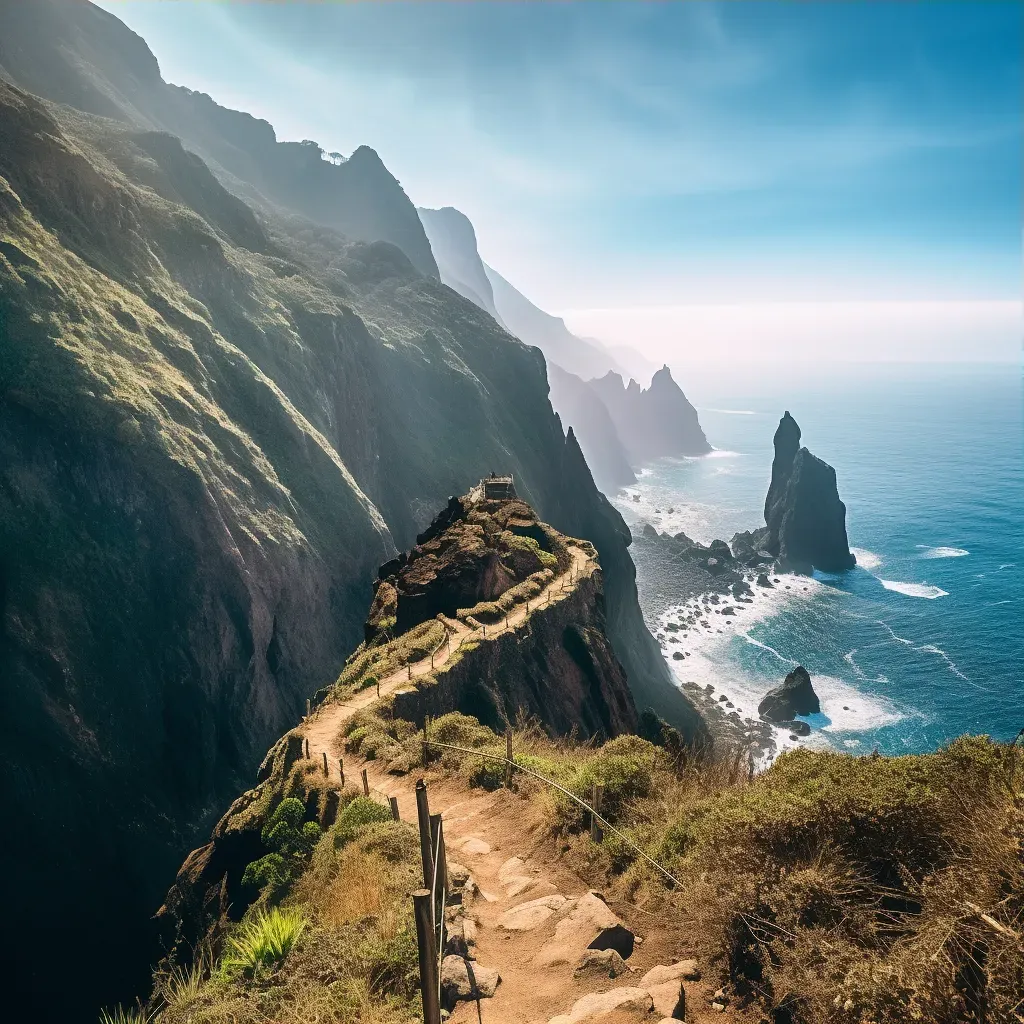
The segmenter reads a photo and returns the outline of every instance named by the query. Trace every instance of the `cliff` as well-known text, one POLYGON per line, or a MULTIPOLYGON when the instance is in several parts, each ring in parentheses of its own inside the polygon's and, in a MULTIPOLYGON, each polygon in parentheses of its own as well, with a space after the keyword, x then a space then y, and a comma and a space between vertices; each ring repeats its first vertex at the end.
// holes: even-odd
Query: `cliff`
MULTIPOLYGON (((495 466, 514 472, 519 491, 554 525, 597 544, 604 567, 609 636, 632 682, 642 688, 661 678, 663 664, 642 624, 622 523, 597 494, 577 445, 565 437, 549 403, 543 360, 385 241, 360 243, 265 204, 245 204, 196 156, 165 132, 42 102, 0 81, 0 701, 1 815, 17 825, 20 841, 0 851, 0 891, 10 923, 0 943, 19 1000, 45 998, 66 1019, 92 1018, 96 1006, 144 987, 150 955, 145 925, 174 866, 251 774, 268 743, 298 719, 306 697, 337 675, 345 656, 364 634, 365 611, 377 565, 411 543, 440 503, 495 466), (80 951, 58 993, 29 936, 58 913, 68 942, 80 951)), ((80 61, 128 85, 153 68, 131 36, 123 48, 80 50, 80 61)), ((11 73, 14 29, 50 5, 4 6, 4 67, 11 73)), ((106 31, 114 19, 86 5, 74 5, 62 46, 78 45, 79 18, 93 18, 106 31)))
POLYGON ((279 142, 270 123, 219 105, 207 95, 164 83, 155 57, 144 41, 112 15, 90 4, 67 0, 0 0, 0 76, 52 101, 144 129, 170 132, 206 161, 227 188, 249 201, 283 207, 337 230, 353 240, 390 242, 398 246, 421 273, 438 278, 437 266, 413 204, 373 150, 363 145, 339 163, 327 160, 316 142, 279 142))
POLYGON ((604 492, 614 494, 622 487, 636 482, 636 478, 621 440, 607 408, 588 383, 560 368, 557 364, 548 363, 551 404, 565 424, 573 429, 598 487, 604 492))
POLYGON ((159 914, 166 941, 179 953, 189 952, 204 938, 216 944, 227 923, 238 920, 259 893, 243 881, 244 869, 264 852, 260 836, 273 808, 288 797, 301 801, 307 819, 326 829, 335 824, 343 795, 331 769, 324 775, 321 751, 334 766, 343 736, 348 749, 402 772, 409 769, 413 748, 422 749, 412 732, 426 720, 460 712, 498 729, 531 718, 553 736, 604 739, 638 730, 639 720, 626 678, 607 637, 601 570, 592 544, 566 537, 538 519, 531 506, 519 500, 491 501, 473 494, 451 499, 409 552, 382 565, 367 622, 367 639, 351 654, 335 686, 319 695, 315 716, 274 744, 257 772, 256 787, 237 798, 213 830, 211 840, 186 858, 159 914), (394 614, 382 627, 380 592, 395 592, 394 614))
POLYGON ((846 507, 839 497, 835 470, 800 446, 800 428, 787 410, 781 420, 774 438, 775 454, 772 467, 772 476, 765 506, 767 530, 765 548, 785 565, 809 573, 812 567, 828 572, 838 572, 852 568, 857 561, 849 549, 845 523, 846 507))
POLYGON ((495 306, 492 288, 479 255, 475 231, 472 224, 466 216, 454 208, 446 207, 439 209, 417 209, 436 261, 442 282, 489 313, 500 325, 505 326, 495 306))
POLYGON ((484 263, 485 271, 492 288, 495 307, 502 321, 511 332, 527 344, 538 347, 549 362, 554 362, 568 372, 587 378, 618 368, 615 360, 604 347, 592 341, 581 338, 569 331, 563 320, 540 309, 494 269, 484 263))
POLYGON ((664 366, 653 377, 649 388, 643 390, 632 378, 627 386, 616 372, 610 372, 601 378, 588 382, 607 409, 634 467, 660 457, 706 454, 712 450, 699 423, 696 411, 674 380, 668 367, 664 366))

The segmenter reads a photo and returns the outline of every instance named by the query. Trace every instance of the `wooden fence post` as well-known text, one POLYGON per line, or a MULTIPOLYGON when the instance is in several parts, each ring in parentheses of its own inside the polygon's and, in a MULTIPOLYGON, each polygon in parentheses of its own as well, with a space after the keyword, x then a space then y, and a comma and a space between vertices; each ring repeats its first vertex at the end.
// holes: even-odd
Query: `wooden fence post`
POLYGON ((596 843, 603 841, 603 831, 597 816, 600 813, 603 794, 603 785, 599 784, 595 784, 592 791, 592 798, 591 803, 594 813, 591 814, 591 840, 596 843))
POLYGON ((411 680, 412 678, 412 668, 411 664, 407 664, 408 679, 411 680))
POLYGON ((376 682, 376 692, 378 699, 380 696, 380 682, 379 677, 376 682))
POLYGON ((511 726, 506 728, 506 755, 505 778, 505 787, 511 789, 513 772, 513 752, 512 748, 513 744, 513 734, 511 726))
POLYGON ((310 759, 310 753, 308 736, 304 740, 304 755, 306 759, 310 759))
POLYGON ((364 796, 369 797, 370 795, 370 789, 368 779, 367 770, 364 768, 362 771, 362 780, 363 786, 364 796))
POLYGON ((438 997, 437 956, 435 935, 433 927, 432 900, 430 888, 423 888, 412 893, 416 923, 420 972, 423 1018, 424 1024, 440 1024, 440 1009, 438 997))
POLYGON ((393 820, 397 822, 401 820, 397 797, 390 795, 389 799, 393 820))
POLYGON ((433 854, 431 844, 431 834, 429 804, 426 785, 423 779, 418 779, 415 788, 422 863, 424 884, 429 890, 433 880, 433 854))
POLYGON ((311 715, 311 700, 306 698, 306 718, 309 718, 311 715))
POLYGON ((425 716, 424 721, 422 744, 422 763, 424 767, 428 764, 429 756, 429 744, 428 733, 431 720, 431 716, 425 716))
POLYGON ((323 769, 325 777, 329 777, 328 758, 326 751, 322 752, 323 764, 323 769))
POLYGON ((345 784, 345 777, 343 759, 339 757, 338 765, 339 763, 339 770, 341 785, 343 788, 345 784))

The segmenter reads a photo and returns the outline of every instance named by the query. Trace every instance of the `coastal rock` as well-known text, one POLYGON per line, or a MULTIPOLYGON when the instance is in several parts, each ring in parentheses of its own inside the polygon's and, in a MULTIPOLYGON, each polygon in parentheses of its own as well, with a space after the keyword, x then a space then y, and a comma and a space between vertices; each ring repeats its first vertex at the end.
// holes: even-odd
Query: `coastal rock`
POLYGON ((811 732, 811 728, 809 724, 805 722, 797 720, 785 721, 777 723, 779 727, 788 730, 789 733, 796 736, 808 736, 811 732))
POLYGON ((789 722, 797 715, 808 715, 820 712, 820 702, 813 688, 809 674, 804 667, 799 666, 789 673, 781 685, 770 690, 758 706, 758 713, 763 718, 777 724, 789 722))
POLYGON ((712 450, 700 425, 696 411, 672 377, 669 367, 665 366, 652 377, 650 388, 642 389, 634 379, 626 385, 620 375, 611 371, 601 378, 588 382, 607 409, 632 464, 636 466, 662 456, 703 455, 712 450))
POLYGON ((849 548, 845 522, 846 507, 839 498, 835 470, 800 446, 800 428, 787 410, 774 436, 775 453, 771 481, 765 505, 765 516, 768 532, 765 548, 785 565, 797 571, 809 573, 813 567, 830 573, 851 569, 857 562, 849 548))

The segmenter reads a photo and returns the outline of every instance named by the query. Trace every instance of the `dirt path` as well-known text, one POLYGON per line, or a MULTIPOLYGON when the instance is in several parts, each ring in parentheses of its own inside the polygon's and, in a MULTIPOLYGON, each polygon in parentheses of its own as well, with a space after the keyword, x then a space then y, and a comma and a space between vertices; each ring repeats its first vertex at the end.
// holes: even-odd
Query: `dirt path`
POLYGON ((344 702, 326 701, 304 723, 302 729, 309 742, 310 754, 314 759, 327 752, 330 765, 334 765, 341 752, 336 738, 344 722, 358 711, 369 707, 381 697, 386 697, 408 685, 410 681, 428 674, 445 664, 467 639, 493 639, 519 628, 537 608, 563 599, 572 593, 580 576, 592 572, 596 563, 586 551, 571 544, 569 548, 573 560, 570 569, 555 578, 535 597, 516 606, 507 617, 507 624, 498 624, 478 629, 455 619, 445 617, 449 632, 449 642, 440 648, 432 658, 428 656, 408 666, 404 666, 380 680, 379 695, 376 687, 365 691, 344 702))
MULTIPOLYGON (((593 885, 567 867, 535 805, 506 789, 491 793, 468 789, 456 779, 427 779, 431 811, 442 812, 449 866, 461 863, 469 872, 480 893, 467 902, 466 913, 475 925, 476 941, 472 954, 481 966, 498 969, 502 980, 493 998, 457 1003, 450 1019, 453 1024, 544 1024, 570 1011, 584 995, 640 986, 647 972, 656 966, 673 964, 698 956, 686 921, 642 911, 626 903, 610 900, 608 906, 639 939, 624 974, 618 977, 575 977, 572 962, 541 966, 535 961, 540 948, 551 939, 563 914, 557 912, 535 929, 511 932, 502 928, 502 918, 510 909, 545 896, 581 897, 593 885)), ((762 1020, 760 1013, 743 1012, 731 1005, 721 1012, 710 1006, 718 984, 707 964, 697 962, 708 978, 685 982, 687 1022, 749 1024, 762 1020)), ((414 778, 388 775, 373 761, 358 761, 357 771, 365 767, 372 790, 380 799, 396 796, 403 821, 416 821, 414 778)), ((601 1024, 659 1024, 664 1018, 654 1011, 624 1009, 593 1018, 601 1024)))
MULTIPOLYGON (((609 901, 608 906, 638 939, 625 972, 613 980, 606 975, 575 977, 573 962, 539 965, 536 956, 577 900, 589 892, 592 884, 575 874, 564 862, 535 805, 506 790, 490 793, 469 789, 456 779, 429 780, 430 809, 443 815, 448 862, 463 865, 473 878, 476 894, 466 903, 466 914, 477 936, 471 955, 479 965, 499 971, 502 980, 493 998, 457 1003, 450 1019, 453 1024, 564 1024, 581 998, 618 989, 639 989, 649 969, 693 958, 696 950, 685 921, 651 914, 626 903, 609 901), (557 905, 564 896, 567 902, 529 930, 508 930, 501 918, 514 908, 545 896, 557 905)), ((325 703, 302 725, 314 759, 326 752, 332 767, 343 752, 339 744, 340 728, 349 717, 379 699, 375 688, 343 703, 325 703)), ((576 578, 593 570, 595 562, 585 551, 572 546, 573 565, 532 600, 513 609, 506 625, 487 627, 487 640, 518 628, 538 606, 562 599, 573 591, 576 578)), ((415 777, 387 775, 376 762, 346 757, 349 778, 356 779, 365 767, 373 796, 384 801, 395 796, 402 820, 416 821, 415 777)), ((685 982, 687 1022, 746 1024, 762 1019, 758 1013, 745 1013, 730 1005, 723 1010, 713 1009, 711 997, 718 984, 710 979, 685 982)), ((412 665, 411 677, 422 676, 446 662, 468 637, 482 638, 483 631, 449 619, 451 642, 434 655, 412 665)), ((576 1017, 581 1022, 595 1020, 603 1024, 660 1024, 663 1015, 653 1010, 623 1008, 596 1016, 576 1017)), ((404 667, 381 680, 380 696, 386 696, 409 684, 410 671, 404 667)))

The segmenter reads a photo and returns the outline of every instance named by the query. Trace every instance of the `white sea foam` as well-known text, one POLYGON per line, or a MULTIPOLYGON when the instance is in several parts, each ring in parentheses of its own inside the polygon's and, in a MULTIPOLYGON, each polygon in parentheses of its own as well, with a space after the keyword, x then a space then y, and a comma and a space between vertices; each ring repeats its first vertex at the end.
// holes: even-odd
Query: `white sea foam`
MULTIPOLYGON (((666 631, 670 667, 679 681, 705 690, 709 683, 713 687, 712 700, 725 696, 727 703, 745 719, 756 720, 758 706, 770 682, 761 674, 753 675, 740 668, 728 649, 736 637, 772 655, 787 670, 798 663, 781 651, 751 635, 753 626, 779 614, 786 606, 815 599, 827 585, 803 577, 785 575, 774 589, 754 587, 754 599, 752 604, 737 603, 725 598, 716 606, 704 609, 703 596, 667 610, 659 619, 660 633, 666 624, 697 610, 708 626, 692 625, 686 634, 666 631), (722 616, 715 610, 728 604, 734 609, 735 615, 722 616), (685 653, 684 659, 672 659, 671 652, 685 653), (785 591, 787 582, 793 589, 785 591)), ((788 728, 773 729, 777 753, 800 745, 829 746, 829 734, 869 732, 897 721, 904 715, 887 700, 862 693, 849 683, 835 677, 814 675, 814 686, 821 702, 822 713, 807 718, 813 729, 811 736, 792 739, 788 728)), ((864 675, 852 660, 853 650, 847 660, 858 675, 864 675)))
POLYGON ((867 695, 848 683, 835 677, 816 675, 813 680, 814 688, 819 697, 821 708, 821 715, 806 716, 809 723, 827 733, 850 733, 869 732, 896 723, 906 716, 884 698, 867 695))
POLYGON ((887 631, 893 640, 908 646, 913 646, 913 641, 898 635, 894 632, 888 624, 881 620, 877 620, 879 625, 883 626, 887 631))
POLYGON ((735 458, 740 457, 740 453, 734 451, 715 449, 702 457, 709 459, 724 458, 735 458))
POLYGON ((703 411, 711 413, 731 415, 756 415, 756 412, 752 410, 741 410, 712 408, 708 408, 703 410, 703 411))
POLYGON ((953 674, 965 682, 978 689, 989 692, 989 688, 975 682, 965 675, 952 660, 944 650, 932 644, 927 644, 915 648, 915 650, 926 653, 934 654, 942 659, 953 674))
POLYGON ((930 548, 925 545, 918 545, 918 547, 924 549, 919 557, 926 559, 932 559, 951 558, 968 556, 970 553, 968 550, 960 548, 943 546, 930 548))
POLYGON ((882 557, 865 549, 855 547, 850 549, 856 558, 858 566, 866 570, 878 567, 882 561, 882 557))
POLYGON ((863 671, 853 658, 856 653, 856 649, 854 649, 843 655, 843 659, 851 668, 859 678, 865 678, 865 674, 863 671))
POLYGON ((948 592, 933 585, 879 579, 885 589, 893 591, 912 597, 932 599, 948 596, 948 592))

